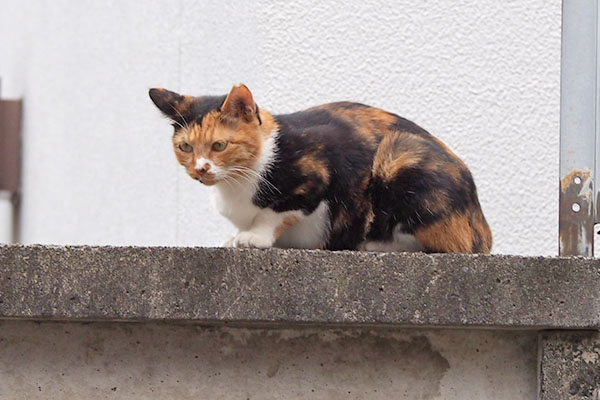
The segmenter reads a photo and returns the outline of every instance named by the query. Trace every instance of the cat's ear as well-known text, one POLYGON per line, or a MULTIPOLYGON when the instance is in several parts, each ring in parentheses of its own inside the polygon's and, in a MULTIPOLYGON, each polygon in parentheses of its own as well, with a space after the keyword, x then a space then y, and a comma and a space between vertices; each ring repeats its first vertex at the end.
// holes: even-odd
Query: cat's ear
POLYGON ((184 99, 184 96, 174 92, 161 88, 153 88, 149 90, 149 95, 154 104, 161 110, 163 114, 175 120, 180 119, 182 115, 184 110, 180 110, 182 104, 184 99))
POLYGON ((221 107, 222 112, 226 119, 233 120, 240 120, 246 122, 251 122, 256 118, 260 123, 260 118, 258 114, 258 108, 249 89, 243 83, 238 85, 234 85, 231 90, 226 99, 221 107))

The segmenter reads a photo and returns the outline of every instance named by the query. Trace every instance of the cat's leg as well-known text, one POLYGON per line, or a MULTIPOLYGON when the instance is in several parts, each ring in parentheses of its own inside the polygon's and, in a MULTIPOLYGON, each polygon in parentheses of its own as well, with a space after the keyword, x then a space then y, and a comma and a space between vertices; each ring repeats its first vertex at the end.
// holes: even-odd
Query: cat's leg
POLYGON ((233 239, 232 244, 233 247, 254 247, 263 248, 272 247, 276 239, 291 227, 298 223, 303 217, 302 211, 289 211, 278 213, 269 208, 265 208, 260 211, 255 218, 249 230, 239 232, 233 239))
POLYGON ((391 241, 364 241, 358 246, 358 250, 381 252, 414 252, 425 251, 424 246, 412 235, 405 234, 401 237, 395 238, 391 241))
POLYGON ((221 247, 233 247, 233 242, 235 238, 235 236, 232 236, 230 237, 222 243, 221 247))
POLYGON ((414 252, 425 251, 425 248, 421 242, 412 234, 404 232, 400 223, 394 229, 392 240, 388 241, 368 240, 364 241, 358 246, 358 250, 382 252, 414 252))
POLYGON ((290 227, 287 231, 277 238, 274 247, 285 248, 293 248, 316 249, 323 248, 325 244, 330 231, 330 218, 328 209, 328 205, 326 201, 322 201, 312 213, 302 217, 298 223, 290 227))

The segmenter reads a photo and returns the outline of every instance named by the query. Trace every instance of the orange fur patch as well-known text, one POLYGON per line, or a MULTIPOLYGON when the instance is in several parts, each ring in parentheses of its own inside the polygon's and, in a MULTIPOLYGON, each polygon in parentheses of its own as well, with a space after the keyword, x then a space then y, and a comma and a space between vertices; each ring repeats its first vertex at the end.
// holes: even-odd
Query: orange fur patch
POLYGON ((460 182, 462 179, 461 172, 457 164, 451 163, 444 163, 443 168, 444 172, 455 182, 460 182))
POLYGON ((293 190, 293 194, 296 195, 300 196, 305 195, 309 193, 315 188, 316 184, 316 182, 310 180, 310 181, 305 182, 298 186, 293 190))
MULTIPOLYGON (((201 157, 209 159, 216 165, 225 169, 232 167, 252 168, 261 154, 263 140, 271 131, 266 132, 265 128, 271 130, 274 126, 273 118, 265 115, 266 124, 259 125, 257 121, 246 123, 240 122, 235 124, 221 119, 221 113, 215 110, 204 116, 201 124, 193 123, 179 131, 173 138, 174 149, 177 160, 185 167, 188 174, 195 179, 199 179, 195 169, 196 160, 201 157), (226 141, 228 144, 225 150, 219 152, 212 149, 213 144, 217 141, 226 141), (183 143, 187 143, 193 147, 193 152, 187 154, 177 147, 183 143)), ((247 175, 252 173, 238 172, 232 172, 232 174, 247 175)))
POLYGON ((473 230, 469 222, 469 217, 464 214, 454 214, 430 225, 416 230, 415 237, 425 246, 435 252, 460 253, 471 253, 473 249, 473 230))
POLYGON ((284 218, 283 222, 275 229, 274 234, 275 239, 277 239, 291 227, 298 223, 300 219, 296 216, 289 216, 284 218))
POLYGON ((478 233, 481 238, 481 249, 474 249, 474 251, 478 251, 482 253, 489 253, 491 250, 493 240, 491 231, 487 222, 481 210, 477 210, 473 212, 472 221, 472 225, 474 230, 478 233))
POLYGON ((380 144, 374 159, 373 166, 373 174, 379 176, 385 181, 389 181, 396 177, 399 170, 418 166, 422 163, 421 139, 413 135, 408 135, 401 133, 392 133, 385 137, 380 144), (405 146, 398 146, 397 142, 400 138, 395 135, 407 135, 400 139, 407 144, 405 146), (406 150, 398 151, 398 147, 401 147, 406 150))
POLYGON ((339 230, 347 229, 351 222, 351 219, 349 215, 345 212, 340 212, 335 218, 332 223, 332 230, 335 231, 341 231, 339 230))
POLYGON ((356 132, 368 141, 375 145, 375 140, 378 135, 389 133, 389 126, 396 122, 397 117, 390 113, 380 109, 369 107, 343 108, 334 103, 314 107, 310 109, 321 109, 329 111, 333 115, 347 122, 356 129, 356 132))
POLYGON ((415 237, 424 245, 435 252, 462 253, 470 253, 474 252, 487 254, 490 253, 492 244, 492 235, 488 225, 480 209, 475 209, 461 214, 454 214, 429 226, 418 229, 415 233, 415 237), (475 248, 477 236, 480 239, 475 248))
POLYGON ((297 164, 303 174, 306 175, 316 174, 325 184, 328 184, 330 180, 330 174, 328 169, 325 163, 311 154, 306 154, 300 158, 297 162, 297 164))
POLYGON ((187 114, 189 109, 194 105, 195 99, 193 96, 187 95, 183 95, 181 100, 178 101, 175 105, 176 110, 183 115, 183 114, 187 114))

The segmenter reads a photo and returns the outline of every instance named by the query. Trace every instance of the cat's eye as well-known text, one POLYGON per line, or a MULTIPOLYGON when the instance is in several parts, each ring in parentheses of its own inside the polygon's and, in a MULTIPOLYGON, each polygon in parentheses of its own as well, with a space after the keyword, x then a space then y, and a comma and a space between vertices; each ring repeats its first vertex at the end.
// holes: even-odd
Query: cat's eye
POLYGON ((227 146, 228 143, 224 141, 216 141, 218 142, 214 142, 212 146, 212 150, 215 151, 219 152, 224 150, 227 146))
POLYGON ((193 149, 192 146, 187 143, 181 143, 183 144, 179 144, 178 147, 181 151, 188 153, 192 152, 193 149))

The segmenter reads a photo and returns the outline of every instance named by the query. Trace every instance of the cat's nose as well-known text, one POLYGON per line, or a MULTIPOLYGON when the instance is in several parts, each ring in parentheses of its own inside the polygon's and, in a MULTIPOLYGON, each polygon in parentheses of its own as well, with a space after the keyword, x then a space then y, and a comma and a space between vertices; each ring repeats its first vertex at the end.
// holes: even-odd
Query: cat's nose
POLYGON ((199 168, 195 168, 196 173, 197 173, 200 175, 204 175, 210 170, 210 166, 207 162, 205 165, 199 168))

